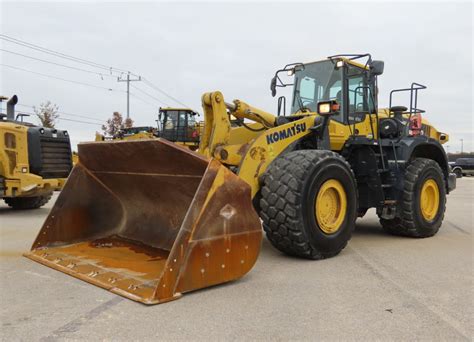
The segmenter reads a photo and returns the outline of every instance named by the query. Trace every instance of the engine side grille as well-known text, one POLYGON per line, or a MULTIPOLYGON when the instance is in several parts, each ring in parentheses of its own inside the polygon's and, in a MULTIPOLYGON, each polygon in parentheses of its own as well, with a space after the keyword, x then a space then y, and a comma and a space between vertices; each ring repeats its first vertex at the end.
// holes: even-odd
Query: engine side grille
POLYGON ((71 169, 71 153, 69 140, 60 140, 56 138, 50 138, 42 136, 40 139, 41 147, 41 156, 42 168, 38 174, 44 178, 63 178, 67 177, 71 169))
POLYGON ((28 131, 28 150, 29 156, 30 172, 46 179, 59 178, 66 178, 69 174, 72 168, 72 157, 69 137, 66 132, 54 129, 35 127, 31 127, 28 131))

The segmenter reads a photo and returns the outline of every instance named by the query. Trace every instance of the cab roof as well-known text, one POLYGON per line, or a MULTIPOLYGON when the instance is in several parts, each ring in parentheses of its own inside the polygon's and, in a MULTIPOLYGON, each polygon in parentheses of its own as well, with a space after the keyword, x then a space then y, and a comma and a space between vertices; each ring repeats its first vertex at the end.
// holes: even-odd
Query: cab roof
POLYGON ((330 60, 334 60, 338 61, 341 60, 347 63, 362 69, 369 70, 369 66, 366 64, 364 64, 357 62, 350 58, 342 56, 336 56, 332 57, 329 57, 326 59, 316 61, 305 63, 302 64, 306 65, 330 60))
POLYGON ((199 114, 193 110, 189 108, 185 108, 167 107, 160 107, 160 112, 163 111, 169 111, 173 110, 174 111, 185 111, 190 112, 195 115, 199 114))

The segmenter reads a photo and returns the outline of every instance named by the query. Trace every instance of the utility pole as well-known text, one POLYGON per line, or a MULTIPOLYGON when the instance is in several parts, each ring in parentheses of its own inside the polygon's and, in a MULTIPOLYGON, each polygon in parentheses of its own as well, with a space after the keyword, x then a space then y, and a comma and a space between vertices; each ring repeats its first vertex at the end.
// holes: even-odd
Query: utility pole
POLYGON ((461 143, 461 154, 463 154, 463 139, 460 139, 461 143))
POLYGON ((127 82, 127 116, 126 116, 128 120, 130 117, 130 82, 137 81, 141 81, 141 76, 137 76, 139 77, 135 79, 131 79, 130 76, 131 75, 129 71, 127 74, 127 78, 123 80, 121 76, 117 78, 117 81, 120 82, 127 82))

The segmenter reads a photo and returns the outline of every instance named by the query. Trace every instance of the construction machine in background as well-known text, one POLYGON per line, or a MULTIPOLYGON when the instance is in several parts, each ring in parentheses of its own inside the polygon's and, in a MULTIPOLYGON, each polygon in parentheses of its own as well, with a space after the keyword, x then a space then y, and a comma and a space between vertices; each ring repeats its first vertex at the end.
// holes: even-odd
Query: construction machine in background
MULTIPOLYGON (((179 298, 182 293, 237 279, 249 271, 256 261, 260 248, 263 229, 272 245, 286 254, 309 259, 323 259, 337 255, 347 245, 355 226, 356 217, 364 215, 369 208, 375 208, 383 227, 390 233, 414 237, 428 237, 436 234, 443 220, 447 194, 455 188, 455 175, 451 173, 442 145, 449 137, 438 131, 421 116, 425 112, 418 108, 418 92, 425 87, 414 82, 409 88, 393 90, 390 95, 390 108, 378 109, 377 79, 383 72, 383 63, 366 55, 338 55, 319 62, 289 64, 277 72, 271 83, 272 95, 280 87, 294 87, 290 115, 273 115, 239 100, 228 102, 219 91, 203 94, 202 101, 205 121, 197 154, 165 140, 120 141, 79 144, 79 161, 26 257, 131 299, 147 304, 160 303, 179 298), (392 101, 399 92, 408 93, 411 99, 409 107, 392 106, 392 101), (286 83, 282 80, 283 74, 290 74, 294 80, 286 83)), ((280 98, 279 104, 286 103, 285 98, 280 98)))
POLYGON ((199 114, 191 109, 183 108, 174 108, 169 107, 165 108, 160 108, 159 115, 159 128, 157 136, 186 147, 194 151, 199 148, 200 135, 203 127, 203 123, 197 121, 199 114))
MULTIPOLYGON (((48 202, 54 191, 62 188, 72 167, 72 156, 68 131, 37 126, 23 121, 24 114, 15 115, 15 106, 19 98, 15 95, 7 101, 7 114, 0 114, 0 196, 12 209, 32 209, 41 207, 48 202)), ((3 100, 8 99, 2 96, 3 100)))
POLYGON ((174 108, 168 107, 159 109, 159 116, 157 122, 159 127, 145 126, 139 126, 120 129, 113 137, 106 137, 100 133, 96 133, 95 141, 116 140, 137 140, 162 138, 180 145, 185 146, 194 151, 198 149, 200 133, 202 129, 202 123, 197 122, 198 113, 190 109, 182 108, 174 108))

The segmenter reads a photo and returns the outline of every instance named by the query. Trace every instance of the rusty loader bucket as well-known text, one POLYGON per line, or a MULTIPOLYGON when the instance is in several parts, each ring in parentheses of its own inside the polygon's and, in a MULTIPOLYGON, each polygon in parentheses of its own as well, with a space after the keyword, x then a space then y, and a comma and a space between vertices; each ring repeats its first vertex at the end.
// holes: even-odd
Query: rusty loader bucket
POLYGON ((30 251, 25 256, 35 261, 123 296, 147 304, 155 304, 179 298, 182 293, 234 280, 244 275, 253 267, 260 249, 262 233, 260 221, 252 205, 249 186, 216 160, 210 160, 186 149, 162 140, 83 143, 79 145, 79 160, 44 224, 30 251))

